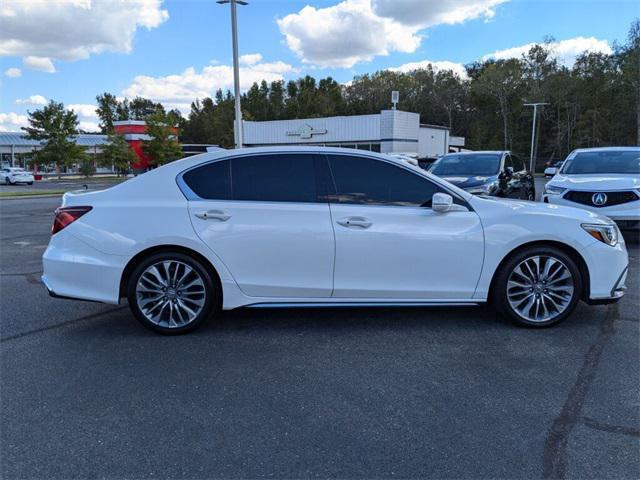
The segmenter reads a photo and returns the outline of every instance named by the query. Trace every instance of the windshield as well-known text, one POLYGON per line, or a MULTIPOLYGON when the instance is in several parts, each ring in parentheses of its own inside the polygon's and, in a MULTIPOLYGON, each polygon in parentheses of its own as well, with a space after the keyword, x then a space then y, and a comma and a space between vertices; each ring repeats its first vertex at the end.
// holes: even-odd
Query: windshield
POLYGON ((454 154, 450 155, 446 155, 436 162, 431 169, 431 173, 440 176, 454 175, 465 176, 488 176, 497 174, 499 170, 501 154, 454 154))
POLYGON ((576 154, 573 158, 567 159, 562 169, 562 173, 567 174, 640 174, 640 151, 615 151, 601 151, 581 152, 576 154))

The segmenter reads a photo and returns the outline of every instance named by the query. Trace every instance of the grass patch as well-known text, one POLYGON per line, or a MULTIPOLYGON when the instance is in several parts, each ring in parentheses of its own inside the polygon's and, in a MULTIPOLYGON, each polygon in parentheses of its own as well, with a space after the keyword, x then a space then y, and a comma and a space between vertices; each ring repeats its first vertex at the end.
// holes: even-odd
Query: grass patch
POLYGON ((4 192, 0 192, 0 198, 13 197, 29 197, 33 196, 54 195, 61 195, 65 193, 65 190, 37 190, 33 191, 18 191, 14 192, 8 191, 4 192))

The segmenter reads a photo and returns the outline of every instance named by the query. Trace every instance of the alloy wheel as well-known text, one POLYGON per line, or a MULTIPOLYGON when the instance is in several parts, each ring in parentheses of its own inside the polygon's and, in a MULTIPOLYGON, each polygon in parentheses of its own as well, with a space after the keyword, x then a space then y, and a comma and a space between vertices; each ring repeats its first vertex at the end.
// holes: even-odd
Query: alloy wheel
POLYGON ((508 301, 512 309, 521 317, 530 322, 545 322, 553 319, 564 312, 570 304, 574 295, 574 279, 568 267, 557 258, 545 255, 537 255, 527 258, 516 266, 508 278, 506 291, 508 301))
POLYGON ((165 260, 153 264, 146 268, 139 278, 136 287, 136 301, 138 307, 147 320, 156 325, 167 328, 174 328, 183 327, 194 321, 202 311, 205 305, 206 291, 204 280, 196 270, 185 263, 175 260, 165 260))

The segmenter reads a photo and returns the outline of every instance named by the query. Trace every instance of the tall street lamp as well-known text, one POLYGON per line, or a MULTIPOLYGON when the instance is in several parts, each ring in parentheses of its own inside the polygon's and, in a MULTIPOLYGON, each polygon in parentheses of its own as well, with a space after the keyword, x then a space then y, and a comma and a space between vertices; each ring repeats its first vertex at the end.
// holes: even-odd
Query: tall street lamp
POLYGON ((235 104, 235 124, 234 133, 236 148, 242 148, 243 139, 242 126, 242 115, 240 101, 240 89, 239 72, 238 51, 237 28, 237 17, 236 4, 245 5, 249 3, 244 0, 217 0, 217 4, 224 4, 229 3, 231 8, 232 43, 233 51, 234 88, 235 104))
POLYGON ((527 103, 523 105, 535 108, 534 109, 533 113, 532 134, 531 139, 530 162, 530 170, 531 174, 534 174, 534 150, 536 130, 537 112, 537 107, 540 106, 549 105, 549 103, 540 102, 536 103, 527 103))

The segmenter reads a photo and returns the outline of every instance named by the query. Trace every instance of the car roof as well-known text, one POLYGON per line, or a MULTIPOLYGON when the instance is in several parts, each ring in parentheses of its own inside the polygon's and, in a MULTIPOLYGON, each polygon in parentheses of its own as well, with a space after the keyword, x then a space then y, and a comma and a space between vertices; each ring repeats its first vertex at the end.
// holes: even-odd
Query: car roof
POLYGON ((477 151, 455 152, 451 152, 445 155, 463 155, 484 154, 502 154, 511 153, 510 151, 506 150, 479 150, 481 151, 477 151))
POLYGON ((640 152, 640 146, 612 146, 608 147, 604 147, 582 148, 573 150, 571 153, 595 152, 602 151, 636 151, 640 152))

